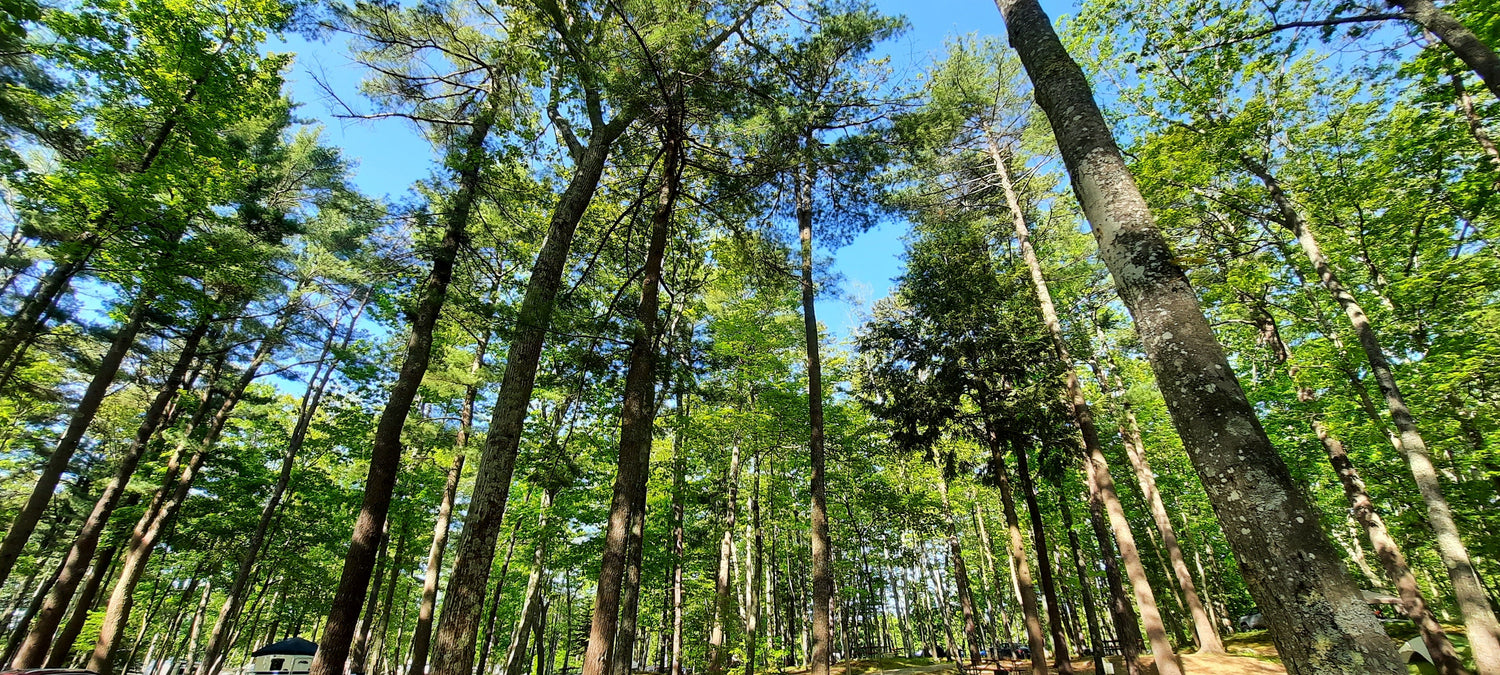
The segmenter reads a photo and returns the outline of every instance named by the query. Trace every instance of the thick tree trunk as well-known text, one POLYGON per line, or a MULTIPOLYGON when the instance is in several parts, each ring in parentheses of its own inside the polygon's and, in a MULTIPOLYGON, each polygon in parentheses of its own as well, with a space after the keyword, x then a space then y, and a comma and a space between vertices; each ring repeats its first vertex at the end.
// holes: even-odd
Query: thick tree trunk
MULTIPOLYGON (((818 324, 815 312, 816 288, 813 277, 813 209, 812 196, 814 177, 806 167, 796 170, 796 215, 801 245, 801 286, 809 394, 809 438, 811 477, 812 629, 812 642, 810 656, 810 675, 828 675, 831 662, 831 641, 830 604, 833 593, 833 574, 826 494, 823 395, 818 324)), ((810 136, 803 141, 809 145, 814 142, 810 136)))
POLYGON ((1051 550, 1048 545, 1044 522, 1040 509, 1036 487, 1029 470, 1029 462, 1026 449, 1017 444, 1013 448, 1023 496, 1027 505, 1032 532, 1033 547, 1038 557, 1038 571, 1047 608, 1048 621, 1054 648, 1053 660, 1055 669, 1060 673, 1073 673, 1062 621, 1063 612, 1056 588, 1049 556, 1051 550))
POLYGON ((1105 374, 1096 361, 1090 360, 1101 386, 1120 406, 1126 421, 1120 430, 1127 454, 1143 496, 1147 502, 1171 564, 1170 568, 1192 619, 1200 653, 1223 653, 1223 646, 1213 622, 1201 599, 1177 538, 1176 532, 1155 482, 1155 475, 1146 456, 1141 432, 1131 403, 1125 399, 1121 383, 1105 374))
POLYGON ((127 627, 135 590, 153 551, 188 495, 193 482, 207 457, 211 453, 231 414, 273 349, 280 341, 295 310, 295 304, 289 304, 282 312, 276 323, 262 339, 251 359, 216 409, 212 406, 211 383, 199 411, 184 431, 183 439, 169 464, 165 482, 158 488, 150 506, 141 516, 132 532, 129 548, 118 579, 115 584, 101 628, 100 637, 90 658, 88 668, 102 675, 112 675, 114 656, 127 627), (211 408, 213 412, 206 432, 185 465, 173 470, 194 435, 193 430, 211 408))
POLYGON ((731 557, 733 553, 733 538, 736 525, 738 504, 737 500, 741 457, 741 444, 737 438, 732 444, 730 463, 726 472, 723 490, 726 497, 724 514, 724 529, 720 538, 711 626, 708 647, 708 661, 707 672, 711 675, 721 675, 725 672, 728 655, 726 646, 727 624, 733 612, 732 593, 731 557))
MULTIPOLYGON (((610 148, 630 123, 629 117, 622 117, 595 131, 579 157, 572 178, 555 208, 545 241, 532 269, 516 323, 517 329, 507 354, 506 367, 476 475, 469 511, 459 540, 454 567, 446 588, 444 609, 435 638, 431 675, 469 675, 474 661, 474 645, 496 541, 502 523, 520 441, 542 351, 575 230, 597 189, 610 148)), ((315 671, 312 675, 340 675, 315 671)))
MULTIPOLYGON (((228 651, 231 626, 239 619, 255 566, 276 515, 292 479, 294 468, 335 367, 330 361, 340 322, 336 319, 325 340, 301 401, 299 415, 285 450, 277 480, 260 513, 256 528, 246 542, 233 579, 214 625, 210 632, 197 675, 215 675, 222 664, 221 656, 228 651)), ((369 299, 366 293, 352 315, 339 345, 340 350, 347 348, 353 340, 355 329, 369 299)))
POLYGON ((27 500, 11 523, 0 545, 0 584, 4 583, 44 513, 69 462, 108 393, 124 360, 135 343, 137 334, 145 324, 149 301, 143 296, 134 301, 125 321, 117 330, 108 348, 94 370, 89 384, 69 420, 68 425, 44 466, 27 500))
POLYGON ((1437 551, 1449 575, 1456 602, 1465 621, 1467 637, 1480 675, 1500 675, 1500 627, 1459 531, 1425 441, 1405 401, 1385 351, 1371 322, 1359 303, 1338 277, 1306 220, 1275 177, 1263 165, 1243 157, 1241 163, 1265 185, 1278 209, 1283 224, 1292 231, 1324 287, 1345 312, 1382 394, 1398 435, 1397 449, 1403 453, 1427 510, 1427 521, 1433 532, 1437 551))
POLYGON ((412 636, 409 671, 407 675, 425 675, 439 579, 450 527, 452 511, 465 457, 458 453, 448 475, 434 528, 434 532, 427 563, 417 623, 412 636))
POLYGON ((1455 55, 1478 74, 1495 96, 1500 99, 1500 57, 1471 30, 1451 14, 1438 7, 1430 0, 1387 0, 1392 5, 1402 8, 1410 19, 1427 31, 1435 35, 1447 45, 1455 55))
POLYGON ((1090 584, 1090 580, 1079 537, 1074 529, 1074 521, 1068 497, 1058 490, 1058 505, 1068 537, 1072 559, 1078 579, 1086 618, 1092 658, 1096 674, 1104 673, 1102 642, 1101 632, 1090 584))
MULTIPOLYGON (((609 675, 620 619, 620 594, 627 564, 627 547, 637 494, 643 491, 649 476, 649 461, 655 413, 655 366, 659 349, 659 298, 663 260, 681 175, 682 151, 682 124, 674 112, 663 124, 663 173, 656 207, 651 220, 650 239, 642 275, 641 290, 623 397, 616 478, 614 483, 587 649, 582 666, 582 675, 609 675)), ((628 661, 630 657, 627 647, 624 657, 628 661)))
MULTIPOLYGON (((637 641, 642 568, 646 501, 647 497, 647 480, 641 480, 637 487, 637 492, 633 499, 629 536, 627 542, 627 556, 620 601, 618 628, 609 671, 613 675, 630 675, 633 663, 632 654, 637 641)), ((649 440, 642 453, 643 461, 649 460, 649 440)))
POLYGON ((1028 646, 1031 652, 1032 675, 1045 675, 1049 672, 1046 663, 1046 639, 1043 634, 1035 591, 1025 550, 1025 544, 1014 499, 1001 443, 993 428, 986 431, 991 452, 991 460, 995 479, 1000 492, 1009 539, 1008 550, 1012 566, 1012 576, 1022 609, 1028 646))
MULTIPOLYGON (((488 156, 484 148, 493 120, 488 112, 478 116, 461 146, 454 151, 458 186, 446 211, 443 237, 432 253, 432 265, 419 301, 411 315, 411 326, 401 370, 392 387, 374 433, 372 452, 362 502, 319 646, 311 668, 312 675, 343 675, 361 604, 367 590, 374 561, 375 550, 388 513, 401 461, 401 433, 431 359, 434 329, 442 313, 458 254, 467 236, 465 231, 479 193, 481 172, 488 156)), ((481 580, 479 594, 483 596, 485 584, 481 580)), ((468 645, 472 652, 472 633, 468 645)))
POLYGON ((1103 259, 1113 275, 1118 293, 1132 314, 1172 418, 1230 540, 1257 605, 1269 619, 1277 647, 1291 675, 1352 673, 1395 675, 1404 671, 1392 644, 1343 569, 1335 549, 1321 528, 1318 514, 1294 480, 1260 424, 1181 269, 1177 265, 1119 151, 1083 73, 1067 53, 1037 0, 997 0, 1012 43, 1033 83, 1035 97, 1051 123, 1080 205, 1091 224, 1103 259))
MULTIPOLYGON (((163 384, 145 412, 130 446, 119 459, 114 475, 96 501, 94 508, 81 527, 68 553, 57 581, 12 664, 12 668, 34 668, 43 667, 56 630, 95 552, 113 511, 119 504, 147 446, 159 427, 169 403, 176 397, 209 325, 209 320, 199 322, 186 337, 177 359, 163 384)), ((65 654, 72 645, 70 640, 62 649, 65 654)))
MULTIPOLYGON (((992 139, 988 147, 1012 216, 1014 231, 1027 264, 1043 317, 1057 357, 1064 369, 1064 383, 1071 412, 1080 432, 1084 462, 1093 462, 1096 477, 1092 484, 1091 498, 1102 500, 1127 573, 1130 578, 1160 675, 1181 675, 1181 670, 1163 626, 1155 598, 1136 550, 1133 534, 1116 495, 1112 478, 1109 474, 1097 428, 1074 366, 1040 261, 1031 243, 1024 212, 1011 180, 1007 160, 992 139)), ((1044 571, 1044 589, 1048 577, 1044 571)))

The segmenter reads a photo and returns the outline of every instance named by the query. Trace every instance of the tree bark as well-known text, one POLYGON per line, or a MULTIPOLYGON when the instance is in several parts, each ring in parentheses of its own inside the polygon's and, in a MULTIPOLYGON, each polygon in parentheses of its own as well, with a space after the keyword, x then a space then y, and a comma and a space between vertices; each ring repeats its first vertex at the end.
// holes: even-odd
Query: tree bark
MULTIPOLYGON (((296 462, 335 368, 328 360, 333 350, 339 326, 337 318, 325 340, 301 401, 299 414, 283 456, 278 478, 260 513, 256 527, 244 547, 236 572, 214 625, 210 632, 197 675, 215 675, 230 644, 228 639, 231 627, 239 619, 255 566, 276 515, 291 481, 296 462)), ((366 293, 350 318, 338 348, 345 349, 351 344, 357 324, 369 299, 366 293)))
POLYGON ((275 324, 261 341, 245 368, 217 407, 212 406, 212 380, 204 397, 202 406, 188 426, 169 466, 164 482, 156 491, 151 504, 136 523, 119 577, 112 592, 98 641, 90 657, 88 668, 101 675, 112 675, 114 655, 128 625, 135 588, 144 572, 152 552, 187 497, 193 482, 206 459, 213 449, 231 414, 275 346, 280 342, 296 308, 294 302, 283 309, 275 324), (193 430, 211 408, 214 412, 206 432, 185 465, 173 469, 194 435, 193 430))
MULTIPOLYGON (((488 156, 483 147, 493 124, 492 112, 480 113, 452 160, 457 166, 458 187, 446 212, 443 237, 432 253, 432 265, 419 303, 413 311, 405 355, 398 378, 392 386, 374 434, 372 451, 362 502, 316 656, 311 667, 311 675, 343 675, 362 600, 367 589, 374 562, 375 549, 389 510, 402 455, 401 433, 431 359, 434 330, 444 306, 455 265, 480 188, 480 174, 488 156)), ((485 585, 481 579, 479 594, 482 600, 485 585)), ((472 634, 468 644, 472 652, 472 634)))
POLYGON ((511 638, 501 675, 519 675, 525 663, 528 639, 534 625, 541 613, 543 587, 546 581, 545 572, 547 548, 547 528, 550 511, 556 492, 555 488, 543 491, 538 527, 538 539, 534 550, 533 563, 521 612, 511 638))
POLYGON ((380 591, 385 580, 386 569, 392 556, 388 555, 390 540, 390 520, 384 523, 382 535, 378 549, 372 582, 364 600, 364 607, 359 619, 359 627, 350 650, 349 664, 350 672, 356 675, 366 675, 370 640, 375 620, 375 616, 379 606, 380 591))
MULTIPOLYGON (((145 324, 149 301, 143 296, 134 300, 125 320, 117 330, 108 348, 94 370, 89 384, 69 420, 68 425, 44 466, 27 500, 11 523, 0 545, 0 584, 4 583, 47 508, 62 476, 115 379, 124 360, 135 343, 137 334, 145 324)), ((84 556, 82 564, 87 565, 88 556, 84 556)))
MULTIPOLYGON (((992 138, 988 148, 1012 215, 1013 227, 1030 274, 1041 312, 1057 357, 1064 370, 1064 383, 1071 412, 1080 432, 1083 460, 1094 464, 1095 479, 1092 483, 1091 499, 1102 500, 1124 564, 1132 585, 1160 675, 1181 675, 1181 669, 1165 631, 1153 593, 1135 547, 1134 537, 1114 489, 1113 479, 1109 474, 1097 428, 1073 363, 1040 261, 1031 243, 1024 212, 1011 180, 1007 161, 992 138)), ((1048 573, 1043 569, 1044 590, 1048 584, 1048 573)))
POLYGON ((465 458, 463 454, 457 454, 448 475, 434 528, 433 538, 428 557, 417 623, 412 636, 409 671, 407 675, 424 675, 426 670, 437 591, 444 553, 450 529, 452 511, 465 458))
MULTIPOLYGON (((594 131, 577 162, 574 174, 555 208, 545 242, 533 266, 516 323, 517 328, 506 358, 506 367, 476 475, 469 511, 460 537, 453 570, 446 589, 444 611, 438 624, 431 675, 469 675, 474 661, 474 645, 496 541, 502 523, 520 441, 542 351, 574 233, 597 188, 610 148, 630 123, 630 118, 623 116, 594 131)), ((316 671, 311 675, 335 675, 339 673, 316 671)))
POLYGON ((763 566, 763 538, 760 507, 760 461, 757 459, 754 486, 749 502, 749 509, 752 517, 753 537, 752 549, 748 562, 750 568, 747 574, 747 585, 751 586, 746 611, 747 617, 745 647, 746 652, 745 675, 755 675, 757 667, 757 653, 760 638, 759 621, 761 612, 760 601, 763 566))
MULTIPOLYGON (((513 525, 507 548, 489 605, 490 609, 486 623, 483 640, 474 675, 486 675, 488 658, 495 645, 496 632, 495 627, 499 606, 508 577, 508 572, 516 546, 520 523, 518 519, 513 525)), ((529 502, 530 492, 523 499, 523 505, 529 502)))
POLYGON ((944 467, 938 466, 939 478, 937 484, 944 510, 943 514, 950 557, 953 563, 955 583, 961 610, 964 620, 964 632, 969 652, 970 665, 978 665, 982 641, 979 636, 975 610, 967 567, 962 556, 962 547, 950 500, 947 480, 944 467))
MULTIPOLYGON (((651 220, 650 239, 642 275, 641 290, 623 397, 616 478, 614 483, 587 649, 581 668, 583 675, 609 675, 620 621, 620 594, 627 564, 627 547, 638 493, 643 492, 649 476, 649 463, 655 412, 655 369, 659 348, 659 297, 663 262, 674 207, 680 183, 683 145, 681 119, 672 111, 662 125, 663 147, 663 173, 656 206, 651 220)), ((630 660, 628 646, 624 658, 630 660)))
POLYGON ((1275 177, 1266 167, 1248 158, 1242 158, 1241 163, 1265 185, 1280 214, 1282 223, 1291 230, 1325 288, 1346 314, 1381 392, 1398 435, 1397 449, 1402 452, 1427 510, 1427 521, 1435 537, 1436 548, 1452 583, 1456 602, 1465 621, 1467 637, 1480 675, 1500 675, 1500 627, 1459 531, 1424 439, 1405 401, 1386 353, 1372 324, 1359 302, 1340 280, 1303 215, 1275 177))
POLYGON ((741 445, 738 437, 732 444, 730 463, 725 475, 724 492, 726 499, 723 516, 725 524, 720 540, 710 635, 708 646, 709 653, 707 671, 711 675, 723 675, 728 655, 726 644, 727 624, 732 614, 732 593, 731 556, 733 552, 733 537, 736 524, 738 505, 737 501, 741 456, 741 445))
POLYGON ((1495 96, 1500 99, 1500 57, 1471 30, 1451 14, 1438 7, 1430 0, 1388 0, 1389 4, 1402 8, 1409 18, 1427 31, 1435 35, 1447 45, 1455 55, 1478 74, 1495 96))
POLYGON ((1024 540, 1014 500, 1000 440, 993 429, 988 429, 987 433, 995 479, 1000 492, 1009 539, 1008 551, 1013 567, 1013 580, 1021 603, 1028 646, 1031 652, 1032 675, 1047 675, 1049 671, 1046 664, 1046 642, 1041 625, 1038 605, 1029 565, 1026 557, 1024 540))
POLYGON ((67 664, 77 638, 82 632, 90 611, 98 598, 103 582, 108 575, 120 545, 116 542, 99 553, 89 577, 85 583, 82 592, 77 594, 72 612, 67 622, 52 644, 50 652, 43 668, 61 668, 67 664))
POLYGON ((687 397, 680 387, 677 396, 677 428, 674 433, 673 452, 672 532, 673 560, 670 602, 672 607, 671 624, 671 651, 669 675, 683 675, 684 571, 685 540, 684 535, 686 458, 683 448, 687 423, 690 418, 687 397))
MULTIPOLYGON (((45 665, 49 648, 56 649, 53 645, 54 634, 98 546, 111 515, 119 504, 147 446, 159 427, 169 403, 176 397, 209 325, 209 319, 199 322, 186 337, 175 362, 158 392, 145 412, 130 446, 118 461, 115 473, 98 498, 93 509, 81 527, 68 553, 59 576, 12 664, 12 668, 37 668, 45 665)), ((59 645, 65 654, 72 646, 70 641, 59 645)), ((91 580, 96 592, 98 584, 91 580)))
MULTIPOLYGON (((813 277, 813 213, 812 192, 815 179, 809 168, 803 167, 796 170, 796 215, 801 245, 801 287, 809 395, 809 441, 811 470, 812 628, 812 642, 810 656, 810 675, 828 675, 831 664, 831 641, 830 604, 833 593, 833 576, 826 493, 823 394, 818 325, 815 310, 816 288, 813 277)), ((815 143, 810 134, 803 142, 808 145, 815 143)))
POLYGON ((1172 418, 1230 540, 1257 605, 1269 619, 1277 647, 1291 675, 1348 673, 1397 675, 1404 670, 1389 639, 1346 574, 1314 510, 1270 442, 1199 305, 1126 166, 1083 73, 1067 53, 1037 0, 997 0, 1012 43, 1033 83, 1035 97, 1051 123, 1075 191, 1120 296, 1132 314, 1172 418))
POLYGON ((1140 428, 1131 403, 1125 399, 1123 389, 1119 381, 1109 377, 1092 358, 1090 363, 1101 386, 1120 406, 1126 421, 1120 430, 1128 458, 1162 539, 1162 546, 1166 551, 1171 564, 1171 569, 1193 622, 1194 631, 1200 653, 1223 653, 1223 646, 1212 619, 1201 599, 1177 538, 1175 529, 1155 482, 1154 473, 1146 456, 1140 428))

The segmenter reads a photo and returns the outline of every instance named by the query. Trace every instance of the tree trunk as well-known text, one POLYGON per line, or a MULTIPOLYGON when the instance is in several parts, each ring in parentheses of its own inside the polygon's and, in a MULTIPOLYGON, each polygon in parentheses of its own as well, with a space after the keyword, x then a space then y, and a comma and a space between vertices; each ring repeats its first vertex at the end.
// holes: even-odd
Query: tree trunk
POLYGON ((370 639, 375 621, 375 616, 379 606, 380 591, 384 582, 386 569, 392 556, 388 555, 390 531, 390 523, 388 519, 384 524, 371 585, 366 595, 364 608, 359 619, 359 628, 355 636, 350 652, 350 672, 356 675, 363 675, 367 672, 370 639))
MULTIPOLYGON (((594 131, 587 146, 579 156, 572 179, 555 207, 545 242, 535 261, 515 324, 517 328, 506 357, 506 367, 476 475, 469 511, 459 540, 454 567, 446 589, 444 610, 437 629, 431 675, 469 675, 474 661, 474 645, 496 541, 502 523, 520 441, 535 382, 539 361, 575 230, 596 191, 609 150, 631 121, 623 116, 594 131)), ((311 675, 335 675, 339 673, 315 672, 311 675)))
POLYGON ((77 594, 72 612, 67 622, 52 644, 50 652, 43 668, 60 668, 65 667, 77 638, 82 632, 90 611, 93 607, 119 549, 119 544, 115 543, 100 552, 81 593, 77 594))
POLYGON ((1478 74, 1495 96, 1500 99, 1500 57, 1473 32, 1455 17, 1437 6, 1430 0, 1386 0, 1392 5, 1402 8, 1410 19, 1427 31, 1435 35, 1447 45, 1455 55, 1478 74))
POLYGON ((1260 424, 1181 269, 1177 265, 1119 151, 1083 73, 1066 52, 1037 0, 997 0, 1013 44, 1035 87, 1034 95, 1051 123, 1078 198, 1121 297, 1132 314, 1172 418, 1230 540, 1257 605, 1269 618, 1277 647, 1291 675, 1351 673, 1396 675, 1404 671, 1392 644, 1343 569, 1335 549, 1321 528, 1318 514, 1296 483, 1260 424))
POLYGON ((538 539, 534 550, 533 563, 520 615, 513 631, 501 675, 520 675, 525 663, 528 639, 533 625, 540 615, 542 606, 542 591, 546 580, 545 571, 547 543, 547 527, 550 510, 556 493, 555 488, 543 491, 538 528, 538 539))
MULTIPOLYGON (((633 663, 631 655, 637 640, 639 604, 640 594, 647 492, 647 480, 641 480, 637 486, 637 492, 633 498, 629 537, 627 543, 626 567, 622 586, 618 626, 609 672, 613 675, 630 675, 633 663)), ((649 460, 649 440, 642 451, 643 463, 649 460)), ((649 477, 649 468, 645 473, 649 477)))
POLYGON ((371 670, 375 673, 384 673, 382 665, 387 653, 387 637, 397 584, 402 576, 401 562, 405 559, 405 549, 409 536, 409 525, 404 521, 391 558, 391 574, 382 605, 379 631, 373 646, 370 650, 374 653, 374 660, 370 661, 367 655, 367 662, 373 664, 371 670))
MULTIPOLYGON (((1029 271, 1042 315, 1054 347, 1054 351, 1064 370, 1064 383, 1070 409, 1079 430, 1082 443, 1083 461, 1094 464, 1095 479, 1092 483, 1091 499, 1102 500, 1127 573, 1130 578, 1160 675, 1181 675, 1181 669, 1161 621, 1155 598, 1136 550, 1134 537, 1114 489, 1113 479, 1109 474, 1098 432, 1068 349, 1063 331, 1038 257, 1030 241, 1030 234, 1019 199, 1014 189, 1006 161, 992 139, 988 147, 1012 216, 1014 230, 1029 271)), ((1048 574, 1043 570, 1044 590, 1048 585, 1048 574)))
POLYGON ((205 582, 200 595, 199 602, 194 612, 186 642, 184 646, 182 662, 185 666, 181 672, 192 672, 198 644, 212 590, 212 582, 205 582))
POLYGON ((294 303, 284 307, 275 324, 261 340, 253 356, 216 409, 212 406, 211 383, 204 395, 202 407, 189 424, 169 466, 163 484, 158 487, 151 504, 136 523, 119 577, 112 592, 98 641, 90 658, 88 669, 102 675, 112 675, 114 653, 128 625, 135 587, 144 572, 152 552, 188 495, 192 484, 208 455, 213 449, 231 414, 275 346, 280 342, 296 308, 294 303), (193 438, 193 430, 209 409, 215 410, 207 430, 186 464, 181 466, 174 477, 173 468, 193 438))
POLYGON ((964 621, 964 632, 969 653, 970 665, 978 665, 982 641, 979 637, 974 605, 967 568, 962 556, 962 547, 949 496, 948 485, 944 467, 938 466, 939 478, 937 484, 944 510, 943 514, 949 552, 953 565, 956 588, 964 621))
MULTIPOLYGON (((261 511, 256 528, 244 546, 236 572, 209 637, 197 675, 215 675, 222 664, 221 656, 231 647, 228 641, 231 625, 239 619, 254 569, 275 516, 290 484, 296 462, 335 368, 328 360, 333 351, 339 324, 337 317, 325 340, 301 402, 298 418, 285 450, 277 480, 261 511)), ((352 342, 357 324, 369 299, 367 292, 353 313, 339 345, 340 350, 347 348, 352 342)))
MULTIPOLYGON (((5 581, 45 512, 74 453, 108 393, 124 360, 135 343, 136 337, 145 323, 149 302, 144 295, 135 300, 124 322, 117 330, 108 348, 94 370, 89 384, 69 420, 68 425, 44 466, 27 500, 15 517, 0 544, 0 585, 5 581)), ((86 565, 90 556, 85 556, 82 564, 86 565)))
POLYGON ((1148 505, 1171 564, 1171 569, 1193 622, 1194 632, 1200 653, 1223 653, 1223 646, 1213 622, 1200 597, 1176 536, 1176 532, 1155 482, 1154 473, 1146 456, 1139 426, 1131 403, 1124 398, 1123 388, 1118 380, 1107 375, 1092 358, 1090 363, 1101 386, 1120 406, 1125 418, 1125 423, 1120 430, 1126 451, 1142 494, 1148 505))
MULTIPOLYGON (((831 627, 829 614, 833 591, 833 574, 826 494, 823 395, 818 324, 815 311, 816 288, 813 277, 813 209, 812 196, 814 177, 808 168, 802 167, 796 171, 796 214, 801 245, 801 286, 809 394, 809 440, 811 473, 812 623, 812 641, 810 657, 810 675, 828 675, 831 662, 831 627)), ((809 146, 814 142, 810 135, 803 142, 809 146)))
MULTIPOLYGON (((113 511, 119 504, 147 446, 159 427, 169 403, 176 397, 209 325, 209 320, 202 320, 186 337, 177 359, 163 384, 145 412, 132 443, 118 461, 115 473, 98 498, 92 511, 81 527, 67 555, 58 579, 12 664, 12 668, 34 668, 43 667, 56 630, 95 552, 113 511)), ((64 655, 71 648, 72 642, 60 643, 64 655)), ((96 592, 98 584, 91 580, 96 592)))
POLYGON ((672 528, 673 561, 670 599, 671 607, 671 653, 669 675, 683 675, 684 569, 685 544, 684 535, 686 457, 683 448, 689 414, 686 396, 679 387, 677 395, 677 428, 674 433, 673 458, 672 528))
POLYGON ((25 348, 42 330, 49 312, 55 305, 57 300, 66 290, 74 276, 83 269, 88 260, 97 249, 102 240, 96 235, 86 235, 71 255, 60 258, 38 282, 11 320, 0 338, 0 365, 6 365, 7 378, 0 381, 0 388, 6 384, 25 348))
POLYGON ((1479 581, 1467 549, 1463 542, 1426 444, 1406 403, 1384 349, 1369 319, 1356 299, 1338 277, 1307 222, 1275 177, 1263 165, 1243 157, 1241 163, 1265 185, 1278 209, 1283 224, 1291 229, 1325 288, 1345 312, 1368 361, 1398 434, 1397 449, 1402 452, 1427 509, 1427 521, 1435 536, 1436 548, 1448 572, 1457 604, 1464 619, 1477 670, 1482 675, 1500 675, 1500 624, 1479 581))
POLYGON ((463 454, 457 454, 448 475, 435 524, 433 538, 428 557, 417 623, 413 633, 411 644, 409 675, 425 675, 437 590, 443 557, 449 533, 452 511, 465 458, 463 454))
POLYGON ((1102 642, 1101 632, 1089 579, 1089 575, 1083 554, 1080 540, 1075 530, 1071 508, 1068 499, 1059 486, 1058 495, 1058 505, 1068 537, 1073 562, 1079 581, 1079 585, 1085 612, 1091 649, 1091 654, 1096 675, 1104 673, 1102 642))
POLYGON ((746 611, 747 616, 745 646, 746 654, 745 675, 755 675, 757 667, 757 653, 760 638, 759 625, 761 611, 760 600, 763 569, 763 540, 760 507, 760 461, 757 459, 754 486, 749 502, 749 508, 752 518, 753 536, 752 551, 748 560, 747 585, 751 586, 746 611))
MULTIPOLYGON (((1013 640, 1013 635, 1010 620, 1005 609, 1006 604, 999 579, 999 575, 993 553, 993 544, 989 534, 984 514, 976 494, 973 499, 973 516, 975 521, 977 534, 981 545, 983 568, 990 580, 990 593, 998 604, 998 613, 1005 636, 1005 641, 1013 640)), ((990 605, 990 600, 987 596, 985 604, 990 605)))
POLYGON ((1030 474, 1027 449, 1016 443, 1013 447, 1020 484, 1027 507, 1032 531, 1033 547, 1038 557, 1038 569, 1044 597, 1047 604, 1048 621, 1054 648, 1054 668, 1060 673, 1072 673, 1071 661, 1062 623, 1062 610, 1052 572, 1052 567, 1043 518, 1039 506, 1035 484, 1030 474))
MULTIPOLYGON (((478 116, 461 146, 453 152, 459 185, 446 212, 443 237, 432 252, 432 265, 419 301, 411 315, 411 327, 400 372, 390 390, 374 434, 372 451, 362 502, 317 653, 311 668, 311 675, 343 675, 358 616, 374 564, 375 549, 389 510, 402 455, 401 433, 431 359, 434 330, 443 310, 458 254, 465 240, 468 221, 478 196, 481 171, 488 157, 484 145, 494 119, 487 111, 478 116)), ((482 597, 485 584, 481 580, 479 593, 482 597)), ((468 644, 472 651, 472 633, 468 644)))
POLYGON ((732 578, 731 573, 731 557, 733 550, 733 538, 737 517, 737 499, 741 457, 741 445, 738 438, 732 444, 730 464, 727 470, 724 485, 726 500, 723 517, 725 524, 720 540, 710 636, 708 647, 709 653, 707 671, 708 675, 723 675, 728 656, 726 644, 727 624, 732 614, 731 593, 732 578))
MULTIPOLYGON (((1402 610, 1418 629, 1438 671, 1444 675, 1467 675, 1466 671, 1447 636, 1430 611, 1401 550, 1389 532, 1366 489, 1364 483, 1340 441, 1331 435, 1322 420, 1315 415, 1309 415, 1309 423, 1324 449, 1342 485, 1353 519, 1363 527, 1382 566, 1397 592, 1402 610)), ((1297 383, 1298 369, 1293 365, 1291 348, 1282 338, 1274 318, 1263 297, 1252 299, 1251 305, 1255 321, 1261 329, 1261 341, 1269 346, 1278 363, 1288 368, 1296 389, 1298 401, 1309 405, 1316 400, 1316 391, 1297 383)))
POLYGON ((986 429, 994 475, 1000 494, 1009 537, 1009 554, 1013 567, 1013 579, 1022 607, 1028 646, 1031 652, 1032 675, 1045 675, 1049 672, 1046 663, 1046 642, 1041 625, 1037 600, 1025 551, 1025 546, 1000 440, 993 429, 986 429))
MULTIPOLYGON (((488 658, 495 645, 496 632, 495 627, 499 606, 503 596, 504 588, 508 580, 508 572, 516 546, 520 523, 518 519, 513 525, 507 548, 489 605, 490 609, 486 623, 483 640, 474 675, 485 675, 487 671, 488 658)), ((523 505, 529 502, 530 492, 523 499, 523 505)))
MULTIPOLYGON (((682 125, 677 112, 670 112, 663 124, 663 173, 656 207, 651 220, 650 239, 642 275, 641 295, 630 353, 622 405, 617 471, 613 489, 587 650, 581 667, 582 675, 609 675, 620 620, 620 594, 627 564, 627 548, 637 494, 644 492, 649 474, 650 453, 655 413, 655 365, 659 348, 659 298, 663 260, 681 175, 682 125)), ((629 644, 623 658, 630 660, 629 644)))

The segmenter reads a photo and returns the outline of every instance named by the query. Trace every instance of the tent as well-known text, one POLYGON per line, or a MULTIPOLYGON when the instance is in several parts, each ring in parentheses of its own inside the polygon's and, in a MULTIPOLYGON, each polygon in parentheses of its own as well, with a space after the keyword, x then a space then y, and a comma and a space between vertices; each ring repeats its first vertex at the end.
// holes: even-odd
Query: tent
POLYGON ((252 653, 253 664, 252 671, 255 675, 270 675, 275 674, 292 675, 309 672, 312 659, 317 649, 317 644, 299 637, 292 637, 261 648, 252 653))

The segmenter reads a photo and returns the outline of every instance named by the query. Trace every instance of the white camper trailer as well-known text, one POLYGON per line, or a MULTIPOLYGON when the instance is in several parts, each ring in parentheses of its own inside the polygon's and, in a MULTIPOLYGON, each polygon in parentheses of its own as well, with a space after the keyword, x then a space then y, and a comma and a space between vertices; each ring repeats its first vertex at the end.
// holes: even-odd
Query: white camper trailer
POLYGON ((293 637, 266 646, 252 653, 252 675, 297 675, 309 672, 312 660, 317 648, 317 644, 298 637, 293 637))

